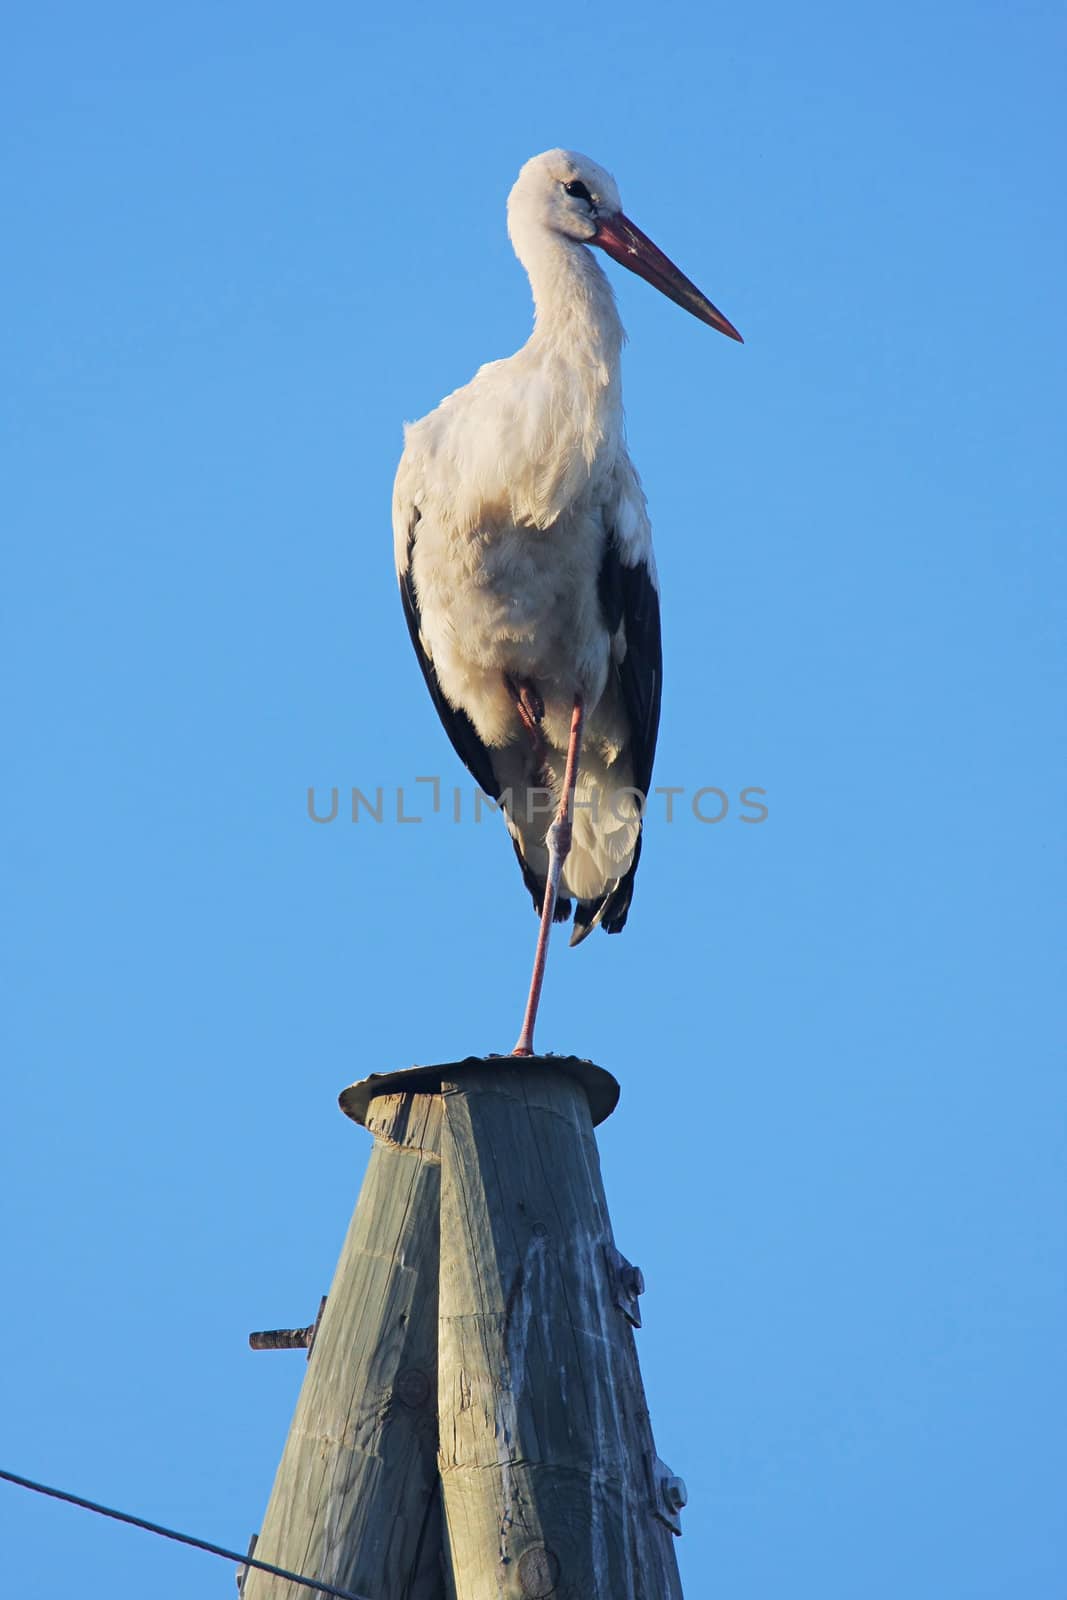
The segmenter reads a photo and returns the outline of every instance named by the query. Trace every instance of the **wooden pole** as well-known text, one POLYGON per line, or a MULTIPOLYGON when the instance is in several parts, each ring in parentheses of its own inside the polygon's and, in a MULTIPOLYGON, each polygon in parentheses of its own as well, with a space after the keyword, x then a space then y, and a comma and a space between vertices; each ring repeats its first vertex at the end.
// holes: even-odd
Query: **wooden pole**
POLYGON ((681 1600, 672 1537, 684 1489, 656 1458, 632 1332, 638 1284, 615 1248, 600 1172, 589 1102, 581 1082, 559 1070, 551 1057, 468 1064, 443 1078, 439 1374, 440 1458, 447 1545, 455 1600, 525 1600, 545 1596, 608 1600, 681 1600))
MULTIPOLYGON (((260 1348, 313 1340, 308 1371, 255 1551, 256 1557, 378 1600, 682 1600, 673 1545, 685 1488, 656 1457, 632 1331, 640 1322, 641 1275, 615 1249, 592 1127, 612 1112, 619 1093, 614 1078, 591 1063, 560 1057, 502 1057, 371 1077, 341 1094, 342 1110, 373 1132, 376 1146, 319 1326, 255 1336, 260 1348)), ((303 1600, 306 1590, 248 1568, 242 1600, 303 1600)))
MULTIPOLYGON (((377 1600, 445 1600, 436 1458, 437 1304, 441 1101, 435 1093, 385 1093, 375 1098, 365 1120, 376 1142, 311 1353, 308 1370, 255 1550, 256 1557, 377 1600)), ((241 1600, 307 1600, 308 1590, 248 1568, 241 1600)))

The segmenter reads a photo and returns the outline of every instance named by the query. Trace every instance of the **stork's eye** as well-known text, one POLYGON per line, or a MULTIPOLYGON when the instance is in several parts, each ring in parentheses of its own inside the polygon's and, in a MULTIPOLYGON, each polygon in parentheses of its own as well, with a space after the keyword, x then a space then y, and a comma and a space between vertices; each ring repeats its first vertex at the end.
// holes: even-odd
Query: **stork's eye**
POLYGON ((571 197, 580 199, 592 205, 592 196, 586 185, 578 179, 567 183, 563 186, 566 194, 571 197))

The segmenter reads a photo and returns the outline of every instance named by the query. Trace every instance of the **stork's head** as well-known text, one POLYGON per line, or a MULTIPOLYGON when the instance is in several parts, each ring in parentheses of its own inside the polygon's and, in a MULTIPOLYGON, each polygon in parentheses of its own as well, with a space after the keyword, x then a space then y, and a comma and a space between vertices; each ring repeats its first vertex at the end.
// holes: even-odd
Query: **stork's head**
POLYGON ((581 244, 599 247, 628 269, 636 273, 702 321, 739 342, 743 342, 737 330, 677 267, 623 214, 617 185, 611 175, 588 157, 557 148, 529 159, 521 170, 508 199, 508 232, 520 256, 530 235, 546 231, 581 244))
POLYGON ((583 243, 593 243, 597 231, 599 215, 620 212, 621 203, 617 187, 612 176, 587 157, 561 149, 555 149, 532 158, 523 166, 509 197, 508 206, 509 231, 513 237, 526 231, 532 224, 583 243))

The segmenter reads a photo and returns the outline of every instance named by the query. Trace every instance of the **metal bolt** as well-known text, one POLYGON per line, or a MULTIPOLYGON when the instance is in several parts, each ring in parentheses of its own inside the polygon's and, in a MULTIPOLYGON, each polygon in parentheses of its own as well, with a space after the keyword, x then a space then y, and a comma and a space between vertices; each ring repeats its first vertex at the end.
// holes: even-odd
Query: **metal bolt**
POLYGON ((254 1350, 265 1350, 307 1348, 311 1329, 305 1328, 269 1330, 254 1332, 249 1335, 249 1347, 254 1350))
POLYGON ((638 1297, 644 1294, 646 1285, 644 1275, 641 1269, 635 1265, 629 1264, 622 1270, 622 1284, 624 1288, 630 1295, 638 1297))
MULTIPOLYGON (((243 1564, 236 1568, 235 1576, 238 1595, 242 1595, 247 1575, 249 1569, 243 1564)), ((247 1549, 246 1556, 251 1557, 254 1553, 258 1542, 259 1532, 252 1534, 247 1549)))
POLYGON ((687 1489, 684 1481, 681 1477, 674 1475, 668 1475, 662 1482, 661 1490, 664 1502, 670 1512, 676 1516, 687 1505, 688 1497, 687 1489))
POLYGON ((313 1323, 303 1328, 270 1330, 254 1332, 249 1335, 249 1347, 254 1350, 269 1350, 305 1348, 309 1358, 328 1297, 322 1296, 317 1317, 313 1323))
POLYGON ((604 1246, 610 1280, 613 1303, 626 1317, 633 1327, 641 1328, 641 1313, 637 1302, 645 1287, 644 1276, 640 1268, 629 1262, 610 1242, 604 1246))

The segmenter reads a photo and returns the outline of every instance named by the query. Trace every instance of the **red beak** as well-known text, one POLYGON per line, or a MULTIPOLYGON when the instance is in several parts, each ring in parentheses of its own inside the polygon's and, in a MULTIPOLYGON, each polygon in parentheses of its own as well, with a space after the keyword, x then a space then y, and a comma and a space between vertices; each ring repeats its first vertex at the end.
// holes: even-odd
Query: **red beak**
POLYGON ((601 248, 620 264, 646 280, 676 303, 710 326, 736 341, 743 343, 742 337, 729 321, 641 230, 620 212, 603 220, 597 232, 588 243, 601 248))

